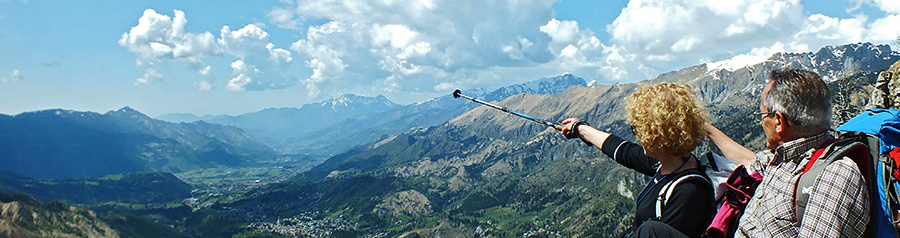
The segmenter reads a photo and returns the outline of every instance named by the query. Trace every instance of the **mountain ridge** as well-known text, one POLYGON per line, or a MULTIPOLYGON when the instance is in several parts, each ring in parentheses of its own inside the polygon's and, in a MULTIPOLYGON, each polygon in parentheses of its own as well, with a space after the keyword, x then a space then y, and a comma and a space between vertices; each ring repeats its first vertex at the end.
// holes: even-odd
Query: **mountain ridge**
POLYGON ((190 123, 174 124, 153 119, 128 107, 103 114, 56 109, 28 112, 0 118, 0 155, 7 165, 3 168, 26 176, 38 178, 63 178, 86 177, 142 171, 157 171, 178 172, 198 168, 222 166, 234 166, 251 164, 258 159, 274 157, 276 153, 266 146, 252 139, 239 128, 203 123, 190 123))
MULTIPOLYGON (((313 151, 322 154, 336 154, 347 150, 355 146, 367 144, 378 138, 398 133, 418 127, 429 127, 443 123, 477 106, 451 97, 449 93, 447 95, 412 104, 396 109, 370 115, 363 115, 349 118, 331 127, 325 127, 307 134, 299 135, 291 139, 294 143, 283 146, 287 148, 293 148, 292 152, 313 151)), ((482 89, 466 90, 465 94, 474 96, 486 101, 495 101, 502 100, 510 96, 522 93, 545 94, 552 94, 560 92, 574 85, 585 85, 586 81, 582 78, 569 74, 564 74, 559 76, 539 79, 523 83, 503 87, 490 91, 482 89)))
POLYGON ((319 102, 308 103, 297 107, 267 108, 262 110, 233 116, 223 115, 198 117, 184 114, 170 115, 164 115, 157 117, 163 120, 170 120, 179 122, 196 121, 200 120, 211 123, 233 126, 243 129, 255 139, 282 153, 294 153, 284 146, 296 135, 306 134, 318 128, 331 126, 347 118, 390 110, 401 106, 380 95, 373 97, 362 96, 351 94, 343 94, 337 97, 319 102))

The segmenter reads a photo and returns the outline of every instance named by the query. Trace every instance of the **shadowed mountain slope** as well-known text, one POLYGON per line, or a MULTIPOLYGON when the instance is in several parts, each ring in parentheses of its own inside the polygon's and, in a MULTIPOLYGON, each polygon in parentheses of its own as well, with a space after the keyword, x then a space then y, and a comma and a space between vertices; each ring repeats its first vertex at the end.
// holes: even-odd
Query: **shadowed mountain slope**
POLYGON ((275 157, 275 152, 265 145, 254 140, 240 129, 201 122, 174 124, 153 119, 130 108, 126 107, 103 114, 56 109, 18 114, 14 116, 0 116, 0 160, 5 164, 2 168, 25 176, 39 178, 66 178, 100 176, 141 171, 155 171, 178 172, 194 169, 224 166, 244 166, 252 164, 257 160, 275 157))

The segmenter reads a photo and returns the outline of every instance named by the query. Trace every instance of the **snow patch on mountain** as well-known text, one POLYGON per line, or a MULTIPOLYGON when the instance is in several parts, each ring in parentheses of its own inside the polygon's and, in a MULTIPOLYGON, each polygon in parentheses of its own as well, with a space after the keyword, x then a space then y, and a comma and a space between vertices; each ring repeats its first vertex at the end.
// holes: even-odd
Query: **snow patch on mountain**
POLYGON ((706 63, 708 73, 724 69, 732 72, 739 69, 751 66, 765 62, 770 56, 760 56, 748 55, 744 54, 742 55, 738 55, 726 60, 711 62, 706 63))

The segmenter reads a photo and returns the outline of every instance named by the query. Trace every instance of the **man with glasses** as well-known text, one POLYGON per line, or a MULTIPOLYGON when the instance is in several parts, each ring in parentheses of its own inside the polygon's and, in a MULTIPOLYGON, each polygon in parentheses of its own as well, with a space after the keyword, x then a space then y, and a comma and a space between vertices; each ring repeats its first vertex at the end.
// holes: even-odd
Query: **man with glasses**
POLYGON ((814 151, 835 138, 829 131, 832 113, 831 94, 827 85, 818 75, 810 71, 795 69, 781 69, 770 72, 769 81, 761 95, 760 112, 754 113, 765 133, 768 150, 756 154, 742 146, 708 123, 709 138, 720 148, 726 157, 760 173, 764 178, 739 221, 739 228, 735 233, 735 237, 858 237, 862 235, 869 219, 869 203, 867 187, 861 172, 853 161, 846 157, 827 166, 811 187, 796 188, 799 177, 814 151), (798 217, 794 202, 795 192, 809 194, 809 202, 802 217, 798 217))

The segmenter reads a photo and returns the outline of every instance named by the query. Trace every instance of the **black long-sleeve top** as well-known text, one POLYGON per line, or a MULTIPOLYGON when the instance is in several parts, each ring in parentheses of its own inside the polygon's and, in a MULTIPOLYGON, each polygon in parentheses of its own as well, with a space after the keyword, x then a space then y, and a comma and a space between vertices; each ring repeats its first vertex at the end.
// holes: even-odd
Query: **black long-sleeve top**
MULTIPOLYGON (((653 177, 647 186, 651 186, 643 197, 639 193, 635 198, 637 203, 633 228, 637 228, 641 223, 656 217, 656 202, 661 189, 668 183, 684 175, 693 173, 705 176, 702 167, 686 170, 666 176, 656 173, 659 161, 644 154, 643 147, 635 143, 626 141, 614 135, 610 135, 604 142, 601 147, 602 152, 617 162, 642 174, 653 177)), ((697 179, 688 179, 683 181, 674 188, 671 196, 663 208, 660 222, 668 224, 682 233, 691 237, 700 237, 705 231, 711 222, 715 211, 715 199, 712 185, 708 182, 697 179)))

